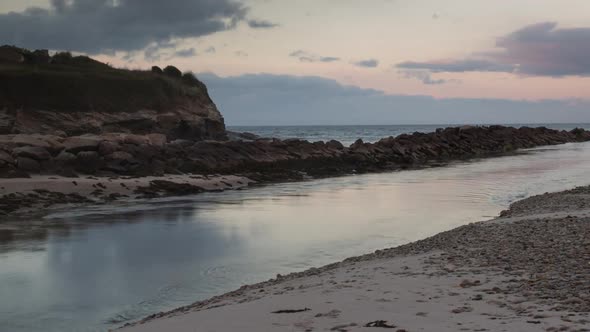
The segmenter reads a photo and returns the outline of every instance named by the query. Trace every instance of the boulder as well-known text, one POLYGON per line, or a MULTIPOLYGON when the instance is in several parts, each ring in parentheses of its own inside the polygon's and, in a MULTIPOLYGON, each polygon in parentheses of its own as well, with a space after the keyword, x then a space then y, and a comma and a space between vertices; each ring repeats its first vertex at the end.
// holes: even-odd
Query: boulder
POLYGON ((30 158, 24 157, 18 157, 17 160, 17 167, 21 170, 31 172, 39 172, 41 167, 39 163, 35 160, 30 158))
POLYGON ((15 143, 18 146, 27 146, 40 147, 48 149, 52 147, 51 146, 49 142, 41 138, 41 136, 36 136, 21 134, 19 135, 15 135, 11 142, 15 143))
POLYGON ((68 165, 72 165, 75 161, 77 156, 73 154, 65 151, 63 151, 57 155, 54 159, 54 162, 58 165, 66 166, 68 165))
POLYGON ((99 144, 103 141, 100 137, 92 136, 78 136, 76 137, 70 137, 65 139, 63 143, 66 151, 72 153, 77 153, 83 151, 97 151, 99 144))
POLYGON ((344 148, 343 144, 338 141, 335 140, 331 140, 326 143, 327 148, 328 147, 334 149, 340 150, 344 149, 344 148))
POLYGON ((106 160, 110 160, 127 161, 130 162, 134 160, 134 159, 133 155, 127 152, 121 151, 117 151, 105 157, 106 160))
POLYGON ((50 153, 55 154, 61 151, 64 147, 62 143, 63 138, 53 135, 28 135, 18 134, 20 135, 15 135, 12 141, 16 146, 28 146, 39 147, 47 149, 50 153))
POLYGON ((117 151, 121 148, 119 144, 113 141, 102 141, 99 145, 98 150, 99 154, 104 156, 109 155, 117 151))
POLYGON ((25 157, 33 159, 38 161, 47 160, 51 159, 51 154, 45 148, 41 147, 29 146, 21 147, 13 149, 13 155, 20 157, 25 157))
POLYGON ((166 135, 162 134, 148 134, 147 137, 150 145, 155 146, 160 148, 165 146, 164 145, 167 143, 167 139, 166 135))
POLYGON ((129 134, 124 137, 124 143, 129 144, 138 145, 147 144, 150 142, 148 137, 141 135, 137 135, 129 134))
POLYGON ((0 150, 0 167, 2 164, 7 165, 11 165, 15 163, 15 161, 12 156, 8 153, 2 150, 0 150))
POLYGON ((106 165, 105 166, 106 170, 111 171, 117 173, 128 173, 132 168, 136 167, 139 163, 134 157, 133 155, 127 152, 121 151, 117 151, 109 155, 105 156, 106 165))

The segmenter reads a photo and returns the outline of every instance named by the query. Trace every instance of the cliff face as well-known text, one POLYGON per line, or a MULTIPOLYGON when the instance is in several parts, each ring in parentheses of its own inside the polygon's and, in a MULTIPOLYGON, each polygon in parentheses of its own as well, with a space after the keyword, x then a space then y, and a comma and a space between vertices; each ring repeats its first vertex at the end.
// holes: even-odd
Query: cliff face
MULTIPOLYGON (((114 132, 138 134, 163 133, 170 139, 213 140, 226 140, 224 119, 209 96, 205 85, 189 74, 182 75, 179 71, 162 71, 157 68, 151 71, 135 71, 116 69, 87 57, 73 57, 65 52, 50 57, 43 51, 33 52, 12 48, 11 53, 21 52, 23 57, 10 61, 8 57, 0 58, 0 134, 45 134, 67 136, 86 134, 102 134, 114 132)), ((10 49, 4 48, 5 53, 10 49)))

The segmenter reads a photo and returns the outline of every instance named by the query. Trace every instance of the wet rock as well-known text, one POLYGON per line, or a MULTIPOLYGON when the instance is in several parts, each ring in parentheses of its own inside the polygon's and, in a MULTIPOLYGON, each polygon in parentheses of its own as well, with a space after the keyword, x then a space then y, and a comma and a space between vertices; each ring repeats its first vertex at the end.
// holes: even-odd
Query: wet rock
POLYGON ((189 184, 183 183, 178 183, 170 181, 162 180, 155 180, 150 182, 149 186, 145 187, 140 187, 135 190, 135 193, 142 195, 145 197, 156 197, 160 195, 184 195, 195 194, 204 192, 204 189, 201 187, 189 184))

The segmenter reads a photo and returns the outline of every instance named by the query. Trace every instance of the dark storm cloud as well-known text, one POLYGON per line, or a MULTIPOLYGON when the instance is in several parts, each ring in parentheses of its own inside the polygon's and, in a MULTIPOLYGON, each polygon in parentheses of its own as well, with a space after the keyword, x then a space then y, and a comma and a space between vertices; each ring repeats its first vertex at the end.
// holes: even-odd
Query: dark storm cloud
POLYGON ((212 97, 222 112, 228 125, 320 125, 369 124, 414 124, 435 123, 446 124, 469 123, 559 123, 583 123, 590 122, 589 101, 556 100, 522 101, 499 99, 438 99, 427 96, 394 95, 371 89, 343 85, 333 80, 318 77, 262 74, 252 74, 225 78, 210 74, 198 74, 198 78, 205 82, 212 97))
POLYGON ((257 29, 265 29, 274 28, 279 26, 279 24, 274 23, 264 20, 250 20, 248 21, 248 25, 250 28, 257 29))
POLYGON ((368 60, 364 60, 358 61, 353 63, 355 66, 369 68, 375 68, 379 65, 379 61, 375 59, 366 59, 368 60))
POLYGON ((142 49, 154 43, 168 42, 169 40, 203 36, 232 28, 239 22, 244 20, 248 9, 240 3, 232 0, 165 0, 52 0, 50 8, 46 9, 32 7, 22 12, 15 12, 0 14, 0 38, 2 42, 30 48, 42 48, 77 51, 92 53, 106 53, 116 51, 132 51, 142 49))
POLYGON ((557 77, 564 76, 590 76, 590 28, 558 28, 555 22, 546 22, 528 26, 497 39, 496 44, 498 50, 494 52, 485 52, 474 54, 467 59, 461 59, 446 61, 415 62, 411 61, 398 64, 397 68, 406 69, 427 70, 431 72, 501 72, 516 73, 524 75, 557 77))
POLYGON ((340 61, 340 58, 331 56, 322 56, 315 54, 302 50, 297 50, 288 55, 291 57, 294 57, 298 59, 302 62, 326 62, 324 63, 340 61))

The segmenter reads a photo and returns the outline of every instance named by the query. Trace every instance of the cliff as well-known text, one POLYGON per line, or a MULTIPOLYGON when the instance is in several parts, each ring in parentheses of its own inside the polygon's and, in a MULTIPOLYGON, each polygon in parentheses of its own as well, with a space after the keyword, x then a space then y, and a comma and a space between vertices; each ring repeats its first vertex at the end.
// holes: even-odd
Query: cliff
POLYGON ((226 139, 225 127, 223 118, 208 94, 206 86, 189 73, 183 74, 176 68, 169 66, 163 71, 156 67, 148 71, 118 69, 84 56, 73 56, 68 53, 59 53, 51 57, 47 51, 38 50, 33 52, 15 47, 3 46, 0 50, 0 134, 45 134, 61 136, 70 136, 86 134, 124 133, 141 134, 158 133, 166 135, 170 139, 213 140, 226 139))

